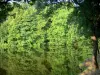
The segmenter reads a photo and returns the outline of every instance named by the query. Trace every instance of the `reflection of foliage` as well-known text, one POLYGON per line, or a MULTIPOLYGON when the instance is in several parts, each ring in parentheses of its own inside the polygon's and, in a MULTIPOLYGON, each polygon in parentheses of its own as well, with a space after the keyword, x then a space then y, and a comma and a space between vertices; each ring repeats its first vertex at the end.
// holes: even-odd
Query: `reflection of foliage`
POLYGON ((49 71, 51 72, 52 68, 50 62, 46 61, 48 60, 43 60, 42 64, 45 65, 45 66, 48 70, 49 71))
MULTIPOLYGON (((48 6, 46 6, 45 9, 44 9, 39 12, 36 12, 40 10, 38 10, 33 7, 29 6, 22 6, 22 8, 16 7, 14 8, 12 12, 9 12, 9 16, 6 18, 8 18, 5 22, 0 25, 2 25, 0 28, 2 32, 0 35, 2 37, 0 40, 0 46, 2 58, 0 58, 0 62, 3 58, 5 60, 1 61, 6 63, 2 63, 1 66, 5 68, 7 70, 8 74, 9 75, 19 75, 17 74, 24 75, 48 75, 48 73, 51 75, 76 75, 80 72, 78 68, 77 68, 79 63, 83 61, 85 58, 89 57, 88 54, 92 54, 90 52, 91 49, 90 40, 83 35, 85 34, 82 34, 84 31, 82 27, 78 31, 79 24, 77 23, 74 25, 71 20, 71 24, 68 25, 68 18, 69 14, 73 11, 73 8, 69 9, 66 6, 68 5, 64 4, 64 6, 55 7, 58 5, 48 6), (45 50, 47 55, 45 59, 44 49, 45 50), (66 44, 66 49, 65 47, 66 44), (53 7, 53 11, 52 9, 53 7), (4 27, 5 25, 5 29, 4 27)), ((72 18, 76 18, 76 15, 75 17, 72 18)))

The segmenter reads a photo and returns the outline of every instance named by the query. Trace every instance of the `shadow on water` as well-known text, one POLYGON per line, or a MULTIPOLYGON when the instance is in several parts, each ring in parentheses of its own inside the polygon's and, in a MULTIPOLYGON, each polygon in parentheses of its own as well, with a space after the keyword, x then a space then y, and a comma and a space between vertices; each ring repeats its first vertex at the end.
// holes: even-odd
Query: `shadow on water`
POLYGON ((0 75, 7 75, 7 73, 5 69, 1 68, 0 69, 0 75))

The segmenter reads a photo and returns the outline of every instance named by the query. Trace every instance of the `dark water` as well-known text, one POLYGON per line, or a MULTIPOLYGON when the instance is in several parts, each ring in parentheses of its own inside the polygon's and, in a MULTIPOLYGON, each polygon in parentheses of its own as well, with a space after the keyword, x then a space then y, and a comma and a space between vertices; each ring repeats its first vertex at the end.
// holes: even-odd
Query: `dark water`
POLYGON ((7 75, 7 73, 5 69, 1 68, 0 69, 0 75, 7 75))

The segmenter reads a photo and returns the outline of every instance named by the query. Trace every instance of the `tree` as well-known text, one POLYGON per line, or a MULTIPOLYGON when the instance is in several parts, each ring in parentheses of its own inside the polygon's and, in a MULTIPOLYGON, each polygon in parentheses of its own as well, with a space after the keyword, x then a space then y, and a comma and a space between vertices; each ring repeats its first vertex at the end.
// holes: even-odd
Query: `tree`
POLYGON ((99 32, 100 30, 100 12, 99 14, 100 10, 100 1, 98 0, 73 0, 75 4, 76 3, 78 6, 79 7, 75 9, 78 10, 77 13, 79 15, 82 17, 84 16, 85 20, 85 23, 87 20, 87 24, 91 26, 90 27, 92 32, 92 37, 91 38, 93 42, 93 56, 95 67, 97 70, 99 67, 97 61, 97 52, 99 52, 98 45, 98 39, 100 36, 99 32))
MULTIPOLYGON (((95 67, 98 69, 99 67, 98 68, 97 57, 97 52, 99 52, 98 45, 98 39, 100 36, 99 32, 100 28, 100 12, 99 14, 100 10, 100 1, 98 0, 68 0, 68 2, 73 3, 75 4, 74 8, 75 6, 78 8, 75 8, 75 12, 76 12, 78 16, 84 17, 84 22, 88 23, 87 24, 91 29, 92 33, 92 37, 91 38, 93 42, 93 55, 95 67)), ((33 0, 34 2, 39 0, 33 0)), ((48 1, 46 0, 41 0, 44 1, 48 1)), ((50 0, 51 3, 53 0, 50 0)))
MULTIPOLYGON (((27 51, 32 50, 31 53, 35 45, 34 44, 41 46, 40 45, 45 42, 46 44, 46 46, 47 48, 49 43, 50 45, 49 39, 51 42, 50 38, 53 37, 55 41, 52 42, 56 43, 54 44, 59 46, 60 44, 63 45, 63 41, 65 46, 66 44, 68 51, 66 56, 66 54, 64 55, 65 56, 61 55, 66 58, 65 59, 61 58, 58 59, 61 60, 63 59, 65 62, 64 64, 68 70, 69 73, 70 71, 69 75, 73 73, 74 72, 75 72, 77 65, 75 64, 80 64, 75 62, 73 65, 74 60, 77 59, 77 61, 81 60, 82 58, 83 57, 78 54, 82 53, 86 54, 82 51, 82 48, 86 48, 86 46, 84 46, 84 47, 78 44, 79 39, 80 39, 79 37, 77 32, 78 30, 75 32, 74 30, 78 29, 76 28, 78 27, 76 24, 74 25, 67 26, 66 22, 68 15, 66 14, 68 14, 66 9, 62 9, 66 7, 63 7, 63 3, 60 3, 56 4, 53 5, 51 3, 49 8, 48 6, 47 10, 46 8, 42 11, 38 12, 32 11, 33 7, 30 10, 29 7, 25 6, 25 8, 15 8, 14 7, 15 11, 11 12, 9 16, 8 17, 7 23, 5 23, 3 24, 8 26, 8 33, 10 33, 6 35, 8 35, 8 42, 4 41, 7 43, 11 45, 11 52, 18 53, 18 52, 23 53, 23 51, 27 51), (61 40, 65 38, 67 40, 61 40), (14 51, 14 48, 16 48, 16 51, 14 51), (42 38, 42 34, 43 36, 45 38, 42 38), (74 59, 74 56, 78 56, 76 57, 74 59), (70 37, 70 36, 74 36, 75 37, 70 37), (56 38, 58 39, 55 40, 55 38, 56 38), (71 65, 68 64, 72 63, 71 64, 71 65), (59 11, 59 15, 58 13, 59 11), (75 27, 76 29, 74 29, 75 27), (77 34, 75 34, 76 32, 77 34), (16 13, 17 12, 19 13, 16 13), (14 14, 16 15, 13 15, 14 14), (72 71, 73 69, 73 72, 72 71)), ((99 24, 98 26, 99 21, 99 17, 98 17, 99 11, 97 9, 97 8, 99 9, 94 1, 92 1, 92 5, 90 0, 82 2, 80 1, 75 1, 76 5, 78 5, 74 12, 78 14, 77 16, 80 16, 83 22, 82 23, 87 22, 87 24, 85 23, 84 27, 86 25, 88 24, 91 29, 93 37, 92 38, 94 45, 94 57, 93 55, 95 62, 96 68, 98 68, 98 65, 96 57, 97 57, 98 43, 98 37, 99 37, 98 33, 97 33, 99 29, 98 30, 99 24), (95 8, 95 12, 94 10, 95 8), (97 15, 97 11, 98 13, 97 15), (98 18, 97 20, 97 16, 98 18)), ((45 1, 41 0, 42 2, 41 2, 38 0, 35 1, 39 1, 39 3, 43 3, 45 1)), ((33 50, 39 55, 38 51, 33 50)), ((45 67, 49 70, 49 68, 48 68, 45 63, 45 67)), ((77 17, 74 17, 75 14, 71 16, 75 18, 77 17)), ((56 54, 54 55, 50 55, 52 56, 56 56, 56 54)), ((63 61, 59 63, 63 64, 63 61)), ((45 62, 46 61, 43 61, 43 65, 45 62)), ((62 65, 60 66, 57 66, 61 68, 62 65)), ((61 53, 58 55, 59 57, 61 54, 61 53)), ((81 26, 81 22, 80 24, 79 22, 80 26, 81 26)), ((4 26, 3 26, 4 28, 6 27, 4 26)), ((55 51, 58 52, 58 50, 55 51)), ((49 0, 52 1, 54 0, 49 0)), ((38 3, 36 4, 39 5, 38 3)), ((66 69, 62 70, 63 71, 66 69)), ((86 45, 85 43, 84 45, 86 45)), ((61 51, 63 52, 63 50, 61 51)), ((65 49, 64 51, 65 53, 65 49)), ((48 52, 50 52, 49 50, 48 52)), ((3 7, 2 8, 3 10, 3 7)), ((73 21, 74 23, 74 20, 73 21)))

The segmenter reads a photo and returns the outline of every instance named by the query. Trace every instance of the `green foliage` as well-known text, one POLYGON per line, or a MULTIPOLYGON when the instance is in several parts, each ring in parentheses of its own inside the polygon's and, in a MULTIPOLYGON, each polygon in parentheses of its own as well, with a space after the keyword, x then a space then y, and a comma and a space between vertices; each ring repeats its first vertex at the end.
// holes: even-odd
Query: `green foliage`
MULTIPOLYGON (((81 27, 79 31, 79 25, 76 19, 68 25, 69 20, 68 19, 69 14, 73 12, 73 8, 68 9, 66 4, 65 4, 62 6, 61 7, 58 3, 58 7, 57 5, 47 6, 42 10, 40 11, 31 6, 25 6, 25 5, 20 8, 14 7, 13 11, 9 12, 9 16, 8 16, 6 21, 0 24, 0 38, 1 36, 0 43, 0 51, 1 49, 0 57, 1 55, 0 60, 2 64, 0 64, 1 67, 7 70, 8 74, 9 75, 78 75, 78 74, 80 71, 78 65, 85 59, 91 55, 91 41, 81 33, 85 32, 84 31, 82 27, 81 27), (77 23, 73 24, 74 21, 77 23)), ((76 18, 76 16, 73 16, 73 18, 76 18)))

